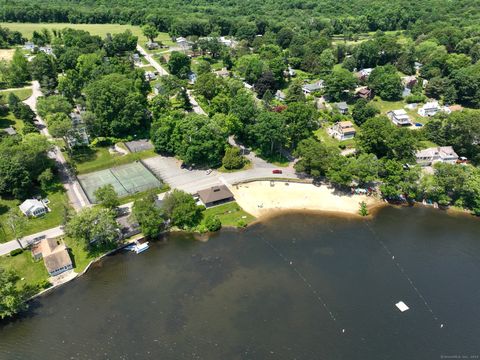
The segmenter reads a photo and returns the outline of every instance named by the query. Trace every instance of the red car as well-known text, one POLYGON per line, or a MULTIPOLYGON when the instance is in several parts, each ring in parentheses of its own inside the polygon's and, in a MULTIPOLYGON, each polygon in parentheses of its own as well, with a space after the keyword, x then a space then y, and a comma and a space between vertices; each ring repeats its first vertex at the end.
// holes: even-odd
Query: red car
POLYGON ((271 172, 274 174, 282 174, 282 170, 276 169, 271 172))

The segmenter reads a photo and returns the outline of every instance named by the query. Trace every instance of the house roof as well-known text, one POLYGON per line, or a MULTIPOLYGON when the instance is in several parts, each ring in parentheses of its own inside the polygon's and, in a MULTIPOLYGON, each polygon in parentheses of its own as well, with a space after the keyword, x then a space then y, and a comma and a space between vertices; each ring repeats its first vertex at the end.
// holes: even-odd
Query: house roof
POLYGON ((47 256, 45 257, 44 255, 44 260, 45 266, 48 272, 50 273, 63 267, 72 265, 72 262, 69 255, 67 250, 65 249, 61 251, 58 251, 47 256))
POLYGON ((3 129, 3 131, 7 133, 9 135, 16 135, 17 133, 15 129, 11 126, 8 127, 3 129))
POLYGON ((347 134, 356 133, 356 131, 354 127, 353 126, 352 122, 348 121, 342 121, 337 123, 337 125, 341 128, 341 132, 344 134, 347 134))
POLYGON ((416 157, 419 158, 432 158, 436 156, 438 156, 441 158, 458 158, 458 156, 451 146, 445 146, 441 147, 434 147, 421 150, 417 151, 416 153, 416 157))
POLYGON ((459 111, 463 110, 463 107, 460 105, 452 105, 450 106, 449 107, 450 111, 459 111))
POLYGON ((339 103, 335 103, 335 105, 338 109, 343 110, 347 110, 348 108, 348 106, 346 102, 337 102, 339 103))
POLYGON ((26 213, 35 209, 40 208, 45 208, 45 205, 40 201, 36 199, 27 199, 19 206, 20 210, 24 213, 26 213))
POLYGON ((215 202, 231 198, 234 196, 232 192, 224 185, 219 185, 221 186, 214 186, 210 188, 198 191, 198 194, 201 200, 204 204, 215 202))
POLYGON ((433 101, 431 102, 425 103, 422 108, 425 109, 438 109, 439 107, 439 103, 437 101, 433 101))
POLYGON ((325 86, 323 85, 324 81, 322 80, 320 80, 316 82, 311 84, 307 84, 302 87, 305 90, 310 91, 314 91, 322 89, 325 86))

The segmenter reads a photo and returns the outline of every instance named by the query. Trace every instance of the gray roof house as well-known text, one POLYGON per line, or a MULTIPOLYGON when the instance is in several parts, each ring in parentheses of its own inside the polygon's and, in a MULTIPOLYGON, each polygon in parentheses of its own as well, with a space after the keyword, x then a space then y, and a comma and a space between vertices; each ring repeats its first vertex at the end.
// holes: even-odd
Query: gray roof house
POLYGON ((316 82, 311 84, 306 84, 302 86, 302 89, 305 95, 309 94, 313 92, 318 91, 324 88, 324 81, 322 80, 320 80, 316 82))
POLYGON ((339 103, 334 103, 334 105, 338 110, 341 114, 347 114, 348 112, 348 106, 346 102, 337 102, 339 103))
POLYGON ((215 186, 198 191, 199 198, 203 204, 207 207, 209 207, 232 201, 234 200, 234 196, 232 192, 224 185, 215 186))
POLYGON ((419 165, 424 166, 430 166, 434 164, 439 162, 444 163, 455 164, 459 158, 459 157, 456 153, 451 146, 445 146, 441 147, 434 147, 421 150, 417 151, 415 157, 416 155, 416 160, 419 165))

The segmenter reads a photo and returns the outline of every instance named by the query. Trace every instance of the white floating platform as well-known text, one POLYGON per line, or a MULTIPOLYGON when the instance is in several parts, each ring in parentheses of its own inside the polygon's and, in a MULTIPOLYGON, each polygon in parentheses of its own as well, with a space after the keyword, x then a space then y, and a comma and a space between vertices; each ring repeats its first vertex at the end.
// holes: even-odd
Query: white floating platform
POLYGON ((409 308, 403 301, 400 301, 394 305, 402 312, 406 312, 405 311, 409 310, 409 308))

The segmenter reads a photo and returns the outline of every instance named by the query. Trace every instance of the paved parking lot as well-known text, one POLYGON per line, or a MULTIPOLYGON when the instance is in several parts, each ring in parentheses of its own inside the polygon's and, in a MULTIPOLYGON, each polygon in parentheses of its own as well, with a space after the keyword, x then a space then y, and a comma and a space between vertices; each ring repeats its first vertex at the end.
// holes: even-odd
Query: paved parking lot
POLYGON ((181 169, 181 161, 171 157, 158 156, 142 160, 145 165, 172 188, 177 188, 190 193, 195 193, 199 190, 207 188, 215 185, 224 184, 230 185, 237 182, 250 179, 270 177, 287 178, 296 178, 298 177, 292 167, 280 168, 283 174, 273 174, 272 170, 276 168, 274 165, 266 163, 262 164, 253 163, 253 168, 247 170, 230 173, 223 173, 215 171, 207 175, 205 170, 195 170, 181 169))

